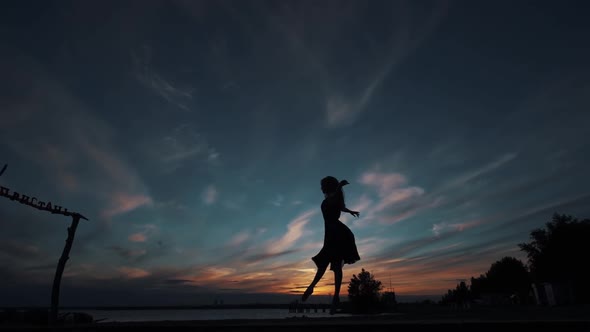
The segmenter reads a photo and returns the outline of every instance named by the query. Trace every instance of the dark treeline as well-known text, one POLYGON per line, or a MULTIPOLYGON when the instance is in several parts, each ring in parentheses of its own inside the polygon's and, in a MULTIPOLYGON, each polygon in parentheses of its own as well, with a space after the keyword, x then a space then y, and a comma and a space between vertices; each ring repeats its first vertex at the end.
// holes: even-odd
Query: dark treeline
POLYGON ((513 257, 505 257, 493 263, 487 272, 476 278, 471 276, 469 287, 465 282, 459 283, 455 289, 450 290, 441 298, 441 304, 451 304, 461 306, 468 306, 473 303, 496 304, 590 304, 590 269, 587 269, 586 260, 590 251, 590 219, 579 220, 569 215, 555 213, 550 221, 545 224, 545 228, 539 228, 530 232, 530 242, 517 244, 519 248, 526 253, 527 259, 526 264, 513 257))

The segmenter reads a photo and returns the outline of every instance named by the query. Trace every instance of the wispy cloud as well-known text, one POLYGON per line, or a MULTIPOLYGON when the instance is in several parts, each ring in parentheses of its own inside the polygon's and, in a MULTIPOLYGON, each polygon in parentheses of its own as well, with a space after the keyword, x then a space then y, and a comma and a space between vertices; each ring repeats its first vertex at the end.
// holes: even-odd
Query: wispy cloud
POLYGON ((122 277, 129 279, 143 278, 149 276, 151 273, 145 270, 139 268, 122 266, 124 267, 119 267, 118 270, 120 273, 122 277))
POLYGON ((136 209, 139 207, 152 204, 152 199, 148 196, 140 194, 136 195, 132 195, 122 192, 117 193, 113 193, 111 200, 110 205, 107 209, 103 211, 103 216, 110 217, 128 212, 136 209))
POLYGON ((447 223, 443 222, 441 223, 433 224, 432 231, 434 235, 439 236, 440 234, 450 230, 455 231, 462 231, 479 225, 484 222, 481 220, 471 220, 473 221, 468 221, 460 223, 447 223))
POLYGON ((146 242, 147 240, 147 238, 145 234, 141 233, 136 233, 132 234, 128 237, 129 241, 134 242, 146 242))
POLYGON ((204 191, 202 195, 203 202, 207 205, 211 205, 215 203, 216 202, 218 197, 218 193, 217 188, 213 185, 209 185, 204 191))
MULTIPOLYGON (((439 289, 446 284, 438 279, 447 276, 455 276, 465 278, 476 276, 486 271, 490 264, 506 255, 517 257, 523 257, 517 246, 519 242, 526 241, 528 232, 542 224, 543 217, 548 217, 555 211, 567 206, 573 206, 586 203, 590 196, 586 194, 558 200, 552 204, 546 204, 531 208, 520 207, 513 210, 499 212, 495 214, 476 219, 468 219, 464 221, 433 223, 430 235, 419 236, 413 239, 399 238, 389 245, 385 245, 371 256, 367 264, 379 271, 386 271, 394 276, 394 280, 407 279, 409 283, 403 287, 407 291, 413 291, 427 292, 429 288, 424 285, 430 282, 439 289), (420 282, 410 281, 412 276, 420 276, 420 282), (522 232, 507 232, 508 227, 522 232), (486 233, 486 237, 481 236, 486 233)), ((451 280, 446 282, 447 288, 454 288, 455 282, 451 280)))
MULTIPOLYGON (((394 25, 384 29, 389 30, 390 40, 384 41, 387 47, 383 57, 374 59, 377 66, 373 65, 373 75, 368 79, 366 84, 357 95, 351 97, 337 91, 337 89, 332 88, 327 97, 326 102, 325 120, 328 127, 339 127, 351 125, 367 107, 377 90, 388 76, 418 47, 428 38, 446 15, 449 5, 445 2, 437 3, 426 17, 420 19, 403 3, 397 2, 389 9, 393 16, 387 23, 394 25)), ((353 10, 352 15, 357 15, 353 10)))
POLYGON ((19 60, 4 71, 9 79, 13 76, 31 86, 29 91, 16 94, 17 98, 1 110, 3 120, 0 124, 2 143, 16 153, 33 162, 53 177, 58 173, 58 179, 64 183, 62 188, 78 194, 92 193, 100 207, 103 216, 112 216, 129 211, 150 203, 151 199, 146 186, 134 168, 128 164, 112 142, 114 135, 113 129, 83 104, 67 89, 56 80, 35 60, 23 54, 12 57, 19 60), (48 106, 52 111, 51 116, 47 116, 48 106), (26 112, 21 112, 22 105, 26 105, 26 112), (44 122, 39 122, 38 118, 44 118, 44 122), (39 135, 29 135, 32 131, 39 135))
POLYGON ((44 149, 44 156, 55 166, 56 176, 67 191, 76 192, 80 189, 80 181, 71 168, 75 165, 75 158, 69 154, 65 153, 64 149, 52 144, 45 143, 44 149))
MULTIPOLYGON (((405 177, 401 174, 376 171, 368 171, 361 175, 359 181, 377 192, 379 199, 368 207, 366 218, 379 220, 382 224, 393 224, 418 215, 434 209, 447 212, 463 208, 483 197, 490 197, 495 191, 491 189, 487 192, 479 192, 476 197, 472 192, 464 192, 463 190, 468 183, 486 176, 504 166, 517 157, 517 153, 506 153, 477 168, 462 173, 447 180, 443 178, 440 185, 434 186, 428 192, 421 187, 409 186, 405 177)), ((455 227, 461 227, 458 224, 439 223, 433 227, 433 231, 438 232, 455 227)), ((510 193, 513 187, 505 193, 510 193)))
POLYGON ((415 197, 421 196, 424 192, 423 188, 417 187, 410 187, 406 188, 394 189, 386 195, 382 197, 378 204, 375 206, 373 210, 375 213, 383 211, 386 208, 398 203, 406 201, 415 197))
POLYGON ((132 58, 134 62, 136 76, 139 82, 170 103, 185 111, 190 111, 189 104, 193 97, 193 91, 190 89, 178 87, 169 80, 164 78, 157 71, 152 63, 152 49, 148 46, 144 46, 142 51, 140 54, 132 53, 132 58))
POLYGON ((131 234, 127 239, 131 242, 146 242, 151 235, 158 231, 158 227, 152 224, 149 224, 145 225, 140 225, 141 231, 131 234))
MULTIPOLYGON (((583 193, 581 194, 575 194, 560 198, 552 199, 547 202, 540 203, 536 205, 525 207, 520 207, 516 209, 505 211, 491 218, 494 223, 490 223, 490 227, 489 231, 492 232, 504 230, 508 227, 514 228, 533 223, 540 225, 540 223, 536 220, 541 220, 545 218, 549 218, 553 213, 560 211, 565 211, 577 208, 581 206, 587 206, 590 201, 590 193, 583 193)), ((532 224, 531 227, 537 227, 532 224)))
POLYGON ((233 194, 227 193, 229 194, 223 196, 226 198, 222 201, 222 205, 226 208, 232 210, 237 210, 243 208, 246 203, 248 199, 247 195, 243 193, 237 194, 233 194))
POLYGON ((317 212, 314 208, 300 214, 288 223, 286 232, 282 235, 277 237, 271 238, 265 241, 259 237, 268 233, 266 229, 259 229, 254 233, 243 231, 236 234, 227 244, 233 248, 242 245, 249 239, 257 238, 260 244, 251 246, 244 251, 232 255, 228 260, 236 264, 245 264, 248 266, 254 266, 262 263, 269 264, 271 259, 301 251, 303 247, 294 247, 306 234, 305 227, 310 220, 317 212))
POLYGON ((205 136, 200 133, 194 125, 184 124, 174 128, 171 132, 157 141, 151 143, 149 152, 154 159, 163 164, 166 171, 173 171, 191 162, 204 162, 210 165, 217 165, 220 160, 220 153, 210 144, 205 136))
POLYGON ((408 241, 402 240, 366 260, 364 266, 378 276, 380 280, 385 281, 387 277, 391 277, 392 285, 398 293, 413 294, 443 294, 445 289, 454 288, 459 279, 467 279, 485 272, 494 261, 501 259, 504 255, 518 256, 518 249, 515 244, 515 238, 495 237, 487 241, 466 243, 451 240, 454 236, 451 232, 461 232, 457 230, 444 233, 439 236, 427 236, 408 241))
POLYGON ((137 259, 146 255, 147 254, 147 250, 143 249, 134 249, 124 248, 120 246, 112 246, 108 248, 111 250, 121 257, 125 259, 137 259))
POLYGON ((317 213, 315 209, 304 212, 289 223, 287 227, 287 231, 282 237, 278 239, 273 241, 267 245, 266 252, 268 254, 274 254, 279 253, 285 251, 290 248, 304 235, 304 231, 305 225, 309 222, 311 217, 317 213))
POLYGON ((370 236, 372 237, 367 237, 360 239, 360 238, 356 240, 357 248, 362 261, 368 257, 371 257, 380 252, 382 248, 390 244, 392 240, 381 236, 370 236))
POLYGON ((234 247, 238 247, 244 243, 249 239, 250 239, 251 235, 249 231, 245 230, 238 233, 233 236, 228 243, 229 246, 234 247))
POLYGON ((458 177, 453 179, 444 186, 447 187, 452 188, 456 187, 461 186, 479 177, 489 173, 497 169, 516 158, 519 155, 516 153, 508 153, 501 156, 489 163, 479 168, 466 173, 458 177))
POLYGON ((400 187, 406 184, 407 182, 406 178, 402 174, 396 173, 386 173, 375 171, 370 171, 362 174, 359 180, 360 183, 366 185, 374 187, 377 189, 378 193, 381 197, 388 195, 393 189, 400 187))
POLYGON ((166 201, 160 201, 153 203, 156 208, 168 209, 180 211, 184 211, 188 209, 187 205, 186 205, 175 200, 170 200, 166 201))
POLYGON ((269 262, 283 256, 291 255, 296 253, 300 253, 302 251, 301 248, 286 249, 288 250, 279 251, 271 252, 273 251, 265 252, 261 252, 259 251, 253 254, 244 257, 244 261, 249 267, 254 266, 264 266, 268 267, 269 262))
POLYGON ((282 206, 285 199, 284 199, 283 195, 279 194, 278 194, 275 199, 271 201, 271 204, 277 207, 278 207, 282 206))
POLYGON ((224 284, 227 280, 226 278, 233 275, 237 269, 223 266, 202 266, 187 273, 181 274, 176 276, 175 279, 183 280, 191 284, 195 285, 199 285, 216 284, 218 288, 219 286, 224 284))
POLYGON ((338 127, 346 125, 353 123, 356 118, 361 111, 364 107, 363 103, 345 100, 343 97, 336 96, 332 96, 327 99, 326 104, 326 123, 328 127, 338 127))
POLYGON ((16 258, 33 258, 40 257, 41 252, 38 247, 30 244, 24 243, 18 241, 7 239, 3 239, 0 243, 0 254, 2 254, 16 258))
POLYGON ((359 182, 374 190, 379 198, 374 204, 369 203, 369 199, 365 199, 365 206, 367 209, 366 218, 370 219, 377 218, 383 223, 388 224, 392 224, 402 220, 411 216, 421 209, 428 205, 419 205, 412 209, 405 208, 405 211, 399 212, 393 215, 391 210, 395 207, 402 208, 406 207, 416 199, 425 193, 424 189, 416 186, 406 186, 407 180, 402 174, 396 173, 389 173, 371 170, 364 173, 360 176, 359 182), (402 203, 407 204, 402 207, 402 203))

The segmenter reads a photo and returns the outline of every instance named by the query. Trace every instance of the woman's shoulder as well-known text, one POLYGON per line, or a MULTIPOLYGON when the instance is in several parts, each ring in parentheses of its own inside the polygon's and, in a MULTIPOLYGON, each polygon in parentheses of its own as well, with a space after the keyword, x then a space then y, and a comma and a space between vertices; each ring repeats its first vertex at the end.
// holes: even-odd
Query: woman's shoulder
POLYGON ((322 205, 327 204, 332 205, 337 203, 337 200, 335 196, 329 196, 323 199, 325 200, 322 201, 322 205))

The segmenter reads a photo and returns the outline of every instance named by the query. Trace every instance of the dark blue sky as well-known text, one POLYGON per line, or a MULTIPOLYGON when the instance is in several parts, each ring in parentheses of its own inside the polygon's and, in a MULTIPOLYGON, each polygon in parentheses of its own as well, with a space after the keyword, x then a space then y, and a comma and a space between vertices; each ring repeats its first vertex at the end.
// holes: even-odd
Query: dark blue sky
MULTIPOLYGON (((460 280, 486 272, 490 265, 508 254, 525 260, 516 243, 527 241, 530 230, 544 225, 555 211, 585 218, 590 214, 590 179, 587 174, 590 89, 589 5, 584 1, 320 1, 175 1, 10 1, 0 4, 0 164, 9 164, 0 185, 56 202, 90 218, 80 225, 63 283, 66 304, 212 303, 210 292, 246 301, 264 298, 258 293, 287 294, 295 298, 313 277, 315 267, 310 258, 321 248, 323 233, 319 179, 329 174, 352 183, 345 188, 348 207, 361 211, 361 219, 342 218, 356 235, 361 261, 345 268, 345 281, 364 267, 403 295, 443 294, 460 280), (69 294, 85 294, 82 301, 69 294), (107 294, 126 294, 108 299, 107 294)), ((2 199, 0 203, 0 270, 1 305, 47 304, 55 266, 63 245, 69 220, 2 199)), ((332 291, 332 275, 327 274, 315 293, 326 294, 332 291)))

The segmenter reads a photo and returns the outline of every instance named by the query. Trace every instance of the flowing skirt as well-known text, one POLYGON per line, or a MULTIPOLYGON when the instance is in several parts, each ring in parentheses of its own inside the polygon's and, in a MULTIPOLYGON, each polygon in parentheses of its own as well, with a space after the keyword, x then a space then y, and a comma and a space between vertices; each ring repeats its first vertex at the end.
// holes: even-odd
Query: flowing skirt
POLYGON ((354 235, 348 227, 340 221, 338 220, 331 222, 327 222, 325 226, 324 243, 322 248, 318 254, 312 258, 312 259, 318 267, 330 264, 330 270, 334 270, 335 267, 342 267, 343 264, 352 264, 360 260, 360 258, 355 241, 354 235))

